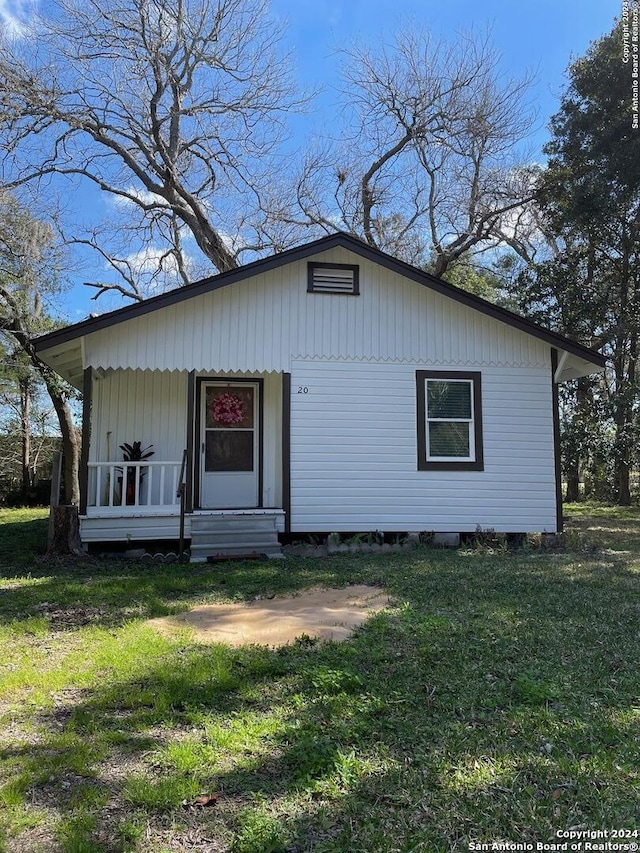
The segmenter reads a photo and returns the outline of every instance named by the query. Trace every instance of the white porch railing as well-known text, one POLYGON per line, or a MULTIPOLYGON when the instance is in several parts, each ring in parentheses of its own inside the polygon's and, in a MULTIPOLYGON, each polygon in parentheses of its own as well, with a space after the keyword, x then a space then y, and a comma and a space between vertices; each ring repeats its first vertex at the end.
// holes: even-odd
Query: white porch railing
POLYGON ((179 508, 179 498, 177 494, 181 461, 152 461, 145 460, 132 462, 94 462, 88 464, 88 506, 99 508, 116 508, 121 507, 127 512, 134 512, 139 509, 150 510, 161 508, 179 508))

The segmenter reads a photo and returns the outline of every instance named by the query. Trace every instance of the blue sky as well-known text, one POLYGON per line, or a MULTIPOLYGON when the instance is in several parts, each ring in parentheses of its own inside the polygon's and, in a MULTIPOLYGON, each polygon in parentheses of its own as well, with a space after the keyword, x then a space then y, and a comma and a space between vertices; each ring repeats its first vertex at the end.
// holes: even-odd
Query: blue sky
MULTIPOLYGON (((314 112, 296 123, 296 143, 302 146, 306 134, 330 123, 336 97, 338 60, 335 54, 337 47, 359 41, 377 43, 381 38, 389 40, 397 27, 413 22, 449 39, 462 30, 491 31, 491 42, 502 56, 505 74, 517 77, 529 72, 537 74, 533 90, 533 101, 538 113, 538 121, 529 140, 529 150, 534 159, 542 160, 541 147, 548 138, 546 127, 549 117, 557 110, 560 96, 566 82, 565 71, 570 60, 583 54, 591 41, 608 32, 621 9, 621 0, 525 0, 519 3, 512 0, 486 0, 482 3, 465 0, 307 0, 271 0, 272 13, 288 23, 286 43, 292 51, 299 81, 309 87, 323 86, 326 90, 316 101, 314 112)), ((87 259, 87 267, 74 276, 74 284, 65 301, 64 314, 71 320, 78 320, 93 311, 116 307, 122 303, 90 301, 91 291, 80 283, 85 280, 103 280, 110 276, 101 265, 87 259)), ((6 13, 26 4, 30 0, 0 0, 0 16, 6 20, 6 13)), ((81 207, 91 198, 83 192, 68 201, 81 207)))
MULTIPOLYGON (((477 3, 466 0, 315 0, 272 0, 271 7, 274 13, 288 22, 289 34, 300 79, 306 84, 336 85, 335 71, 337 67, 335 48, 355 40, 374 41, 390 37, 403 22, 412 21, 446 38, 453 38, 460 30, 490 31, 492 42, 502 56, 505 73, 515 76, 534 71, 537 78, 533 92, 539 112, 539 129, 531 139, 538 149, 548 137, 545 127, 549 117, 556 111, 565 81, 565 71, 571 58, 582 55, 590 43, 610 30, 621 9, 620 0, 494 0, 477 3)), ((329 91, 320 102, 328 107, 332 97, 329 91)))

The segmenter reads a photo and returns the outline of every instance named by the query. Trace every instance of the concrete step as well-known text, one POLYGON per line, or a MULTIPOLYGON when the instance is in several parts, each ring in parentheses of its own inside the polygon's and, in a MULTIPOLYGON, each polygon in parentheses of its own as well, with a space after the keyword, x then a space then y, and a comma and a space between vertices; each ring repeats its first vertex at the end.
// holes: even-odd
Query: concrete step
POLYGON ((245 555, 265 554, 270 557, 282 557, 282 552, 278 537, 278 523, 281 516, 273 514, 248 513, 244 514, 231 512, 214 514, 193 514, 191 518, 191 562, 203 562, 209 557, 217 557, 227 555, 231 557, 245 555))
POLYGON ((190 552, 190 562, 202 562, 206 561, 208 557, 220 557, 224 556, 235 557, 239 557, 243 555, 252 556, 256 554, 263 554, 270 558, 278 558, 282 557, 282 550, 279 542, 264 542, 248 546, 244 543, 230 544, 226 544, 222 545, 211 543, 194 544, 192 540, 190 552))
POLYGON ((242 545, 250 549, 256 547, 261 544, 274 544, 278 543, 278 536, 275 532, 271 535, 262 531, 244 531, 236 534, 226 532, 218 535, 210 533, 202 534, 195 534, 192 532, 191 542, 198 545, 205 544, 215 544, 218 546, 226 546, 242 545))
POLYGON ((191 528, 192 534, 200 534, 213 533, 218 534, 263 531, 267 533, 277 531, 277 525, 275 516, 253 516, 239 517, 217 516, 199 516, 193 515, 191 521, 191 528))

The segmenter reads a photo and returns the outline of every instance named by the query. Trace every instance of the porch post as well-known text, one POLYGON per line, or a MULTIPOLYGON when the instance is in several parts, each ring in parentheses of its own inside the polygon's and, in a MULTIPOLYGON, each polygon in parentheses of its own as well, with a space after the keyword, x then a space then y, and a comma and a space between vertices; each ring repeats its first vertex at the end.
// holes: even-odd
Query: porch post
POLYGON ((187 397, 187 433, 186 440, 187 460, 186 483, 185 506, 185 512, 192 513, 194 504, 193 486, 194 460, 195 396, 195 370, 188 372, 187 397))
POLYGON ((83 393, 82 416, 81 451, 79 470, 79 487, 80 501, 79 512, 82 516, 87 513, 88 493, 88 471, 89 449, 91 433, 92 376, 92 367, 86 367, 83 373, 83 393))
POLYGON ((283 509, 285 513, 284 526, 285 533, 291 533, 291 415, 291 373, 282 373, 282 495, 283 509))

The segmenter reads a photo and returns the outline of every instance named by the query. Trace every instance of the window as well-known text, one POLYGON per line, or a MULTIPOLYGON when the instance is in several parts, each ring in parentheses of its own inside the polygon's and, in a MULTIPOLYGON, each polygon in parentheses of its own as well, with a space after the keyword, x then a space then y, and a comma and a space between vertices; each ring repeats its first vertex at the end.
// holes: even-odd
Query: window
POLYGON ((359 267, 355 265, 308 262, 308 293, 324 293, 338 295, 359 295, 359 267))
POLYGON ((418 470, 483 470, 481 391, 481 374, 477 372, 417 371, 418 470))
POLYGON ((254 429, 254 386, 225 386, 213 385, 206 388, 205 431, 205 464, 204 471, 208 473, 219 472, 254 471, 254 446, 255 442, 254 429))

